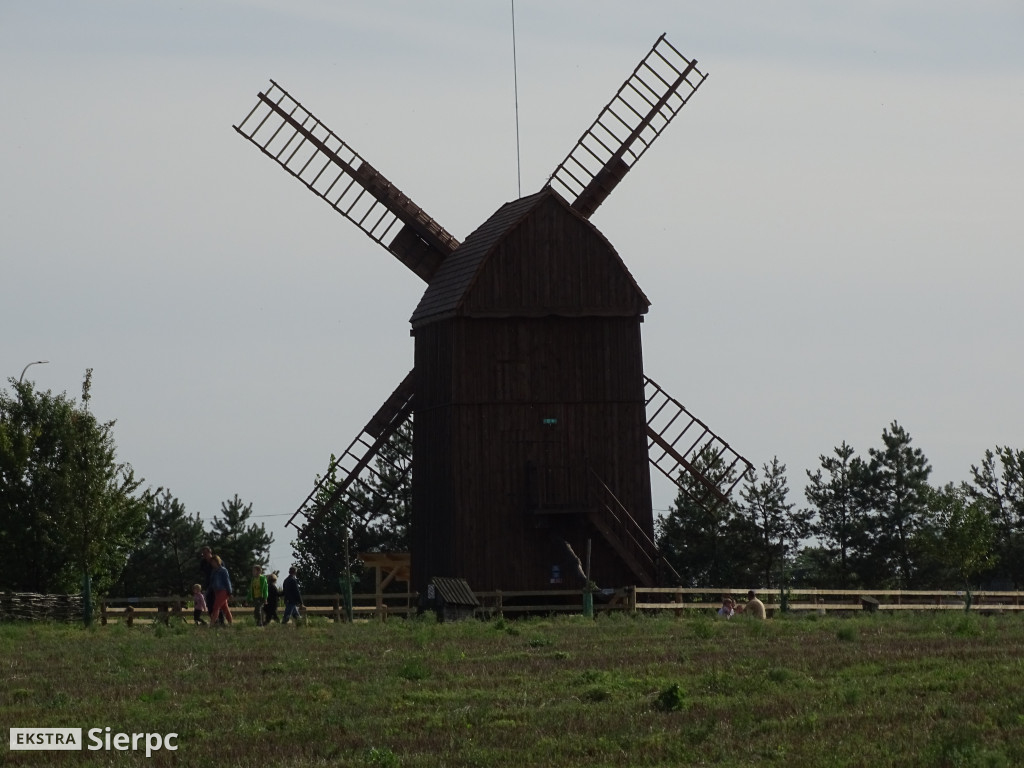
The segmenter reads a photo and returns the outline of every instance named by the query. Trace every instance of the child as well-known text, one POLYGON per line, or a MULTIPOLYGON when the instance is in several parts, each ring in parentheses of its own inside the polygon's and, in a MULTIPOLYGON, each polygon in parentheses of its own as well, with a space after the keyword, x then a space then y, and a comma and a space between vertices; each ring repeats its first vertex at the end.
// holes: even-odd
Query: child
POLYGON ((203 618, 203 614, 207 611, 207 604, 200 584, 194 584, 192 587, 192 593, 194 604, 194 622, 197 626, 206 624, 203 618))
POLYGON ((264 606, 264 623, 268 624, 272 621, 280 622, 278 615, 279 591, 277 584, 277 573, 272 573, 267 575, 268 589, 266 602, 264 606))
POLYGON ((723 597, 722 605, 718 610, 717 615, 726 619, 731 619, 735 612, 734 601, 729 597, 723 597))
POLYGON ((252 569, 253 577, 250 586, 250 596, 254 609, 254 618, 257 626, 264 626, 263 608, 268 596, 268 580, 262 573, 262 568, 258 565, 254 565, 252 569))

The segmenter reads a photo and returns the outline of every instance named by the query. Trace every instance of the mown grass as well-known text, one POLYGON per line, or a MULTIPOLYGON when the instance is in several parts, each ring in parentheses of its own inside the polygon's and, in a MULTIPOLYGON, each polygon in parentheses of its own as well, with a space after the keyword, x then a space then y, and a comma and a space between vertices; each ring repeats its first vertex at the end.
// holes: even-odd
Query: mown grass
POLYGON ((325 621, 300 628, 238 626, 217 632, 181 626, 94 627, 0 625, 0 725, 110 727, 116 732, 178 732, 179 749, 146 759, 140 752, 0 752, 0 765, 353 766, 665 766, 689 765, 880 766, 1011 766, 1024 764, 1024 628, 1020 617, 945 613, 847 618, 804 616, 762 622, 615 616, 437 624, 421 620, 335 626, 325 621))

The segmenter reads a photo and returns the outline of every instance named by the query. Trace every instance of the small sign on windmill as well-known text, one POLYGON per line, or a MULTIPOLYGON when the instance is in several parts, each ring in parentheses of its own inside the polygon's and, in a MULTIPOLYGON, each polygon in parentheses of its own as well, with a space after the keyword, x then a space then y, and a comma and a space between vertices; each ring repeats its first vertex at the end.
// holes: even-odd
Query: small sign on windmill
MULTIPOLYGON (((460 242, 274 81, 236 130, 424 280, 427 288, 411 316, 416 365, 335 463, 341 477, 328 504, 367 497, 365 477, 382 447, 407 421, 414 421, 412 453, 412 589, 423 591, 434 577, 463 578, 480 590, 545 589, 556 571, 566 581, 578 578, 566 554, 593 540, 593 580, 604 585, 658 583, 660 556, 654 541, 650 463, 678 484, 681 472, 688 472, 715 500, 725 499, 751 465, 644 373, 640 327, 650 304, 617 252, 589 219, 702 84, 706 76, 662 35, 539 191, 505 204, 460 242)), ((289 524, 316 527, 315 488, 289 524)))

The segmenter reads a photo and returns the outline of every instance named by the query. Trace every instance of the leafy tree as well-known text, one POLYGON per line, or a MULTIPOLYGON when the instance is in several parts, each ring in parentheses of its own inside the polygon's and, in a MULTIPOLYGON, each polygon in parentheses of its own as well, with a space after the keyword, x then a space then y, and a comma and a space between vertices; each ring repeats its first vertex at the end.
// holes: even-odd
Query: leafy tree
POLYGON ((818 561, 823 569, 818 572, 819 586, 847 589, 860 581, 855 567, 859 556, 863 554, 866 545, 867 513, 864 503, 864 486, 867 476, 867 467, 863 460, 854 456, 854 449, 844 441, 834 449, 832 456, 820 455, 821 468, 813 472, 807 469, 808 483, 804 492, 814 514, 810 532, 821 542, 824 556, 818 561))
MULTIPOLYGON (((656 537, 659 550, 680 576, 683 586, 723 585, 749 581, 749 566, 753 532, 745 520, 738 516, 735 502, 721 500, 691 473, 681 471, 678 482, 680 489, 666 516, 658 520, 656 537)), ((726 470, 723 460, 710 446, 705 446, 693 460, 694 468, 703 475, 717 477, 724 473, 720 485, 727 487, 736 481, 736 469, 726 470)))
POLYGON ((309 521, 292 544, 294 561, 303 574, 304 585, 308 591, 336 592, 339 588, 339 577, 345 573, 344 551, 346 533, 354 578, 359 578, 361 591, 372 591, 373 587, 357 559, 357 552, 384 551, 406 552, 409 548, 409 528, 411 516, 411 469, 412 425, 407 422, 400 427, 381 448, 375 458, 369 476, 353 482, 338 499, 333 499, 339 483, 336 470, 336 457, 332 456, 325 476, 317 476, 316 483, 326 478, 305 512, 309 521))
POLYGON ((236 591, 244 592, 244 585, 248 584, 253 565, 265 567, 269 561, 269 549, 274 537, 266 532, 264 524, 249 523, 252 513, 252 505, 243 503, 236 493, 232 499, 222 502, 220 516, 215 516, 207 535, 207 545, 211 547, 214 554, 221 557, 228 569, 233 581, 237 582, 236 591))
POLYGON ((769 586, 773 584, 774 578, 787 564, 787 559, 795 554, 800 543, 809 535, 811 512, 797 509, 788 500, 789 489, 785 466, 774 456, 771 463, 763 465, 764 479, 758 482, 756 472, 745 484, 740 493, 745 503, 740 513, 745 516, 756 533, 755 562, 763 584, 769 586))
POLYGON ((874 513, 873 532, 870 544, 873 565, 872 582, 879 584, 889 582, 901 588, 915 587, 915 555, 913 544, 917 537, 931 522, 928 503, 931 489, 928 483, 931 467, 921 450, 911 446, 911 437, 895 420, 882 434, 883 448, 870 449, 866 487, 866 495, 874 513))
POLYGON ((995 526, 985 508, 986 504, 981 500, 971 501, 966 486, 959 487, 949 484, 942 488, 934 490, 929 494, 929 504, 935 519, 935 526, 923 534, 927 539, 927 548, 935 562, 941 566, 967 590, 969 604, 972 580, 994 563, 995 526))
POLYGON ((83 386, 82 406, 63 394, 36 391, 31 382, 11 382, 15 394, 0 393, 0 582, 5 588, 41 592, 79 592, 84 574, 89 574, 96 589, 103 591, 118 577, 144 525, 149 492, 138 493, 142 481, 135 478, 131 465, 117 462, 113 433, 114 422, 100 422, 88 411, 92 369, 87 370, 83 386))
POLYGON ((197 568, 197 554, 206 539, 203 523, 198 514, 188 515, 183 504, 168 490, 151 498, 147 510, 146 526, 137 547, 131 554, 120 578, 112 591, 125 596, 156 595, 188 595, 191 591, 191 585, 200 580, 197 568))
POLYGON ((971 470, 973 482, 965 488, 971 499, 984 502, 995 529, 996 540, 994 546, 999 564, 994 574, 1011 580, 1015 589, 1024 584, 1024 451, 998 446, 995 452, 987 449, 981 466, 972 465, 971 470))

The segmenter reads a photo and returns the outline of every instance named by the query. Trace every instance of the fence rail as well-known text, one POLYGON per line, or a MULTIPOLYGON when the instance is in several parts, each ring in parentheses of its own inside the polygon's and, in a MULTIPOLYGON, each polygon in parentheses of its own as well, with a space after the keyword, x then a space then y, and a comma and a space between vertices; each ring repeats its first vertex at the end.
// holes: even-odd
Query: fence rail
MULTIPOLYGON (((966 592, 954 590, 856 590, 795 588, 786 591, 786 610, 795 612, 808 611, 825 612, 966 610, 966 592)), ((596 593, 594 603, 595 612, 651 612, 672 611, 678 616, 700 612, 716 612, 724 595, 743 599, 746 588, 661 588, 628 586, 596 593)), ((580 590, 512 591, 495 590, 474 592, 481 605, 474 612, 481 618, 532 614, 583 613, 583 596, 580 590)), ((101 598, 99 611, 101 623, 191 619, 191 601, 181 597, 138 597, 134 598, 101 598)), ((385 620, 393 616, 408 617, 418 612, 419 596, 416 592, 383 593, 382 601, 374 592, 353 594, 353 617, 385 620)), ((981 590, 971 592, 971 612, 1007 612, 1024 611, 1024 591, 1002 591, 981 590)), ((339 622, 345 619, 343 597, 339 594, 304 595, 305 615, 324 617, 339 622)), ((770 615, 784 609, 779 589, 759 589, 759 593, 770 615)), ((231 599, 230 606, 242 618, 249 618, 245 601, 231 599)))

